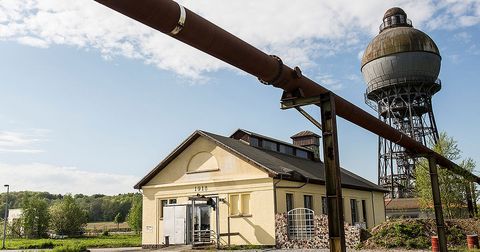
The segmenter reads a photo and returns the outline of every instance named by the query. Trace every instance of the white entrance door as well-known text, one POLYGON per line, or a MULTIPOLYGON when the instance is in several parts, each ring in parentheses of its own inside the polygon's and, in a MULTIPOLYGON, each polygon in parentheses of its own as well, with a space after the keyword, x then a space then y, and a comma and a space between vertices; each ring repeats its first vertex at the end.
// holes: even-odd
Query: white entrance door
POLYGON ((186 242, 185 230, 187 217, 186 214, 187 210, 185 205, 174 205, 172 206, 165 206, 163 209, 163 224, 164 236, 169 236, 169 244, 185 244, 186 242))

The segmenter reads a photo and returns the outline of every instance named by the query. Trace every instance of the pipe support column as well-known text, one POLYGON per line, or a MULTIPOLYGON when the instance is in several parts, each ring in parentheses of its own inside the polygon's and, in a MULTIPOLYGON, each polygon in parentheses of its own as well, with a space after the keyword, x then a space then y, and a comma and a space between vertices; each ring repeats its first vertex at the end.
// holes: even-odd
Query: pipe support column
POLYGON ((432 156, 428 158, 429 164, 430 178, 431 180, 432 192, 436 221, 438 239, 439 243, 440 252, 447 252, 447 241, 445 232, 445 228, 441 201, 439 184, 436 157, 432 156))
POLYGON ((335 96, 329 92, 320 96, 321 117, 323 129, 323 144, 324 154, 325 176, 325 181, 327 201, 328 222, 329 232, 329 239, 330 251, 335 252, 346 252, 343 212, 343 206, 341 182, 341 177, 339 159, 338 148, 337 125, 336 123, 335 96))

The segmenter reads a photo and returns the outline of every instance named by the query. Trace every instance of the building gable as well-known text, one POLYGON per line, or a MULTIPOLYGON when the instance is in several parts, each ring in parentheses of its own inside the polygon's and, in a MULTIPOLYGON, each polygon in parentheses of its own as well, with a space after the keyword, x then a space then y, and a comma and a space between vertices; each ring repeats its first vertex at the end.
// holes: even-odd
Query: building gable
POLYGON ((240 156, 208 137, 197 132, 198 136, 191 141, 187 141, 186 146, 182 148, 166 163, 163 162, 155 168, 156 174, 152 176, 147 180, 143 180, 135 187, 163 185, 191 183, 213 181, 219 181, 264 178, 269 177, 268 172, 254 164, 247 159, 240 156), (143 185, 138 185, 143 181, 143 185))

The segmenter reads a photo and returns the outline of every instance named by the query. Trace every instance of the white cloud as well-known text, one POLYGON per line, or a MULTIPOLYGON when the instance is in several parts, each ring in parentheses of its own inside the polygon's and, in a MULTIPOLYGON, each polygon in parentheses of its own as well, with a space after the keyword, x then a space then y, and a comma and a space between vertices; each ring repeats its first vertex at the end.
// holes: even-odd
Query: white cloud
MULTIPOLYGON (((365 41, 377 33, 381 18, 385 10, 393 6, 400 6, 404 8, 416 26, 437 29, 471 26, 480 22, 480 1, 447 0, 443 1, 419 1, 409 0, 388 2, 379 0, 355 1, 276 0, 255 1, 251 0, 234 0, 226 2, 222 0, 196 1, 182 0, 182 4, 236 35, 270 54, 280 55, 288 65, 299 65, 314 72, 318 72, 316 61, 319 57, 328 57, 340 52, 351 51, 356 52, 363 49, 365 41)), ((53 44, 64 45, 87 49, 95 48, 106 58, 121 56, 140 59, 161 69, 171 71, 193 80, 201 80, 210 72, 230 67, 226 64, 117 13, 93 1, 59 0, 1 0, 0 5, 0 40, 10 40, 29 45, 44 48, 53 44)))
POLYGON ((133 185, 140 179, 134 176, 113 174, 98 172, 85 171, 74 167, 58 166, 54 165, 37 163, 27 164, 4 164, 0 163, 0 179, 2 184, 9 184, 14 191, 28 190, 33 191, 47 191, 53 193, 62 193, 60 194, 70 193, 77 194, 75 193, 92 194, 99 193, 108 195, 112 195, 120 193, 133 192, 133 185))
POLYGON ((49 131, 44 129, 28 129, 30 130, 16 131, 0 131, 0 153, 4 152, 13 153, 41 153, 45 151, 34 147, 37 143, 47 141, 47 136, 49 133, 49 131))
POLYGON ((340 80, 334 78, 332 75, 328 74, 324 74, 322 75, 318 75, 315 79, 319 81, 319 83, 320 83, 331 90, 334 91, 341 89, 343 86, 343 85, 340 80))
POLYGON ((19 37, 17 41, 22 44, 27 45, 29 45, 35 47, 43 48, 47 48, 49 45, 46 41, 41 39, 29 36, 25 36, 23 37, 19 37))
POLYGON ((464 27, 468 27, 480 24, 480 1, 476 0, 443 0, 435 2, 434 9, 431 10, 435 12, 431 19, 427 21, 427 26, 431 29, 443 29, 452 30, 464 27))

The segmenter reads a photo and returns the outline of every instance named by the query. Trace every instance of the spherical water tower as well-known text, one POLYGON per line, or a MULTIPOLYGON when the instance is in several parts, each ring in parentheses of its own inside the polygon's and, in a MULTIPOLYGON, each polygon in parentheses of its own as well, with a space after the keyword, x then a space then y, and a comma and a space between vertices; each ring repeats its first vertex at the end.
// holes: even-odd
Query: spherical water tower
MULTIPOLYGON (((395 7, 386 11, 380 28, 380 32, 370 43, 364 53, 361 64, 361 71, 367 84, 366 97, 366 102, 378 112, 378 118, 416 140, 426 145, 434 143, 438 140, 438 133, 433 112, 431 99, 434 94, 440 90, 441 86, 438 76, 440 70, 441 58, 438 48, 434 42, 429 36, 413 27, 405 12, 401 8, 395 7)), ((412 197, 415 183, 414 170, 416 157, 400 146, 383 138, 379 138, 378 149, 378 183, 390 191, 388 196, 392 198, 399 198, 412 197)))

